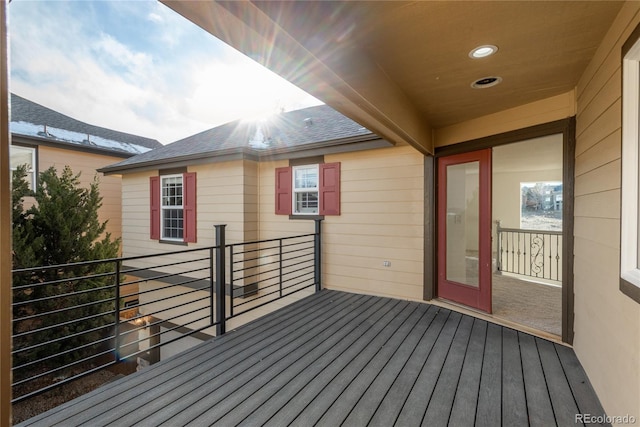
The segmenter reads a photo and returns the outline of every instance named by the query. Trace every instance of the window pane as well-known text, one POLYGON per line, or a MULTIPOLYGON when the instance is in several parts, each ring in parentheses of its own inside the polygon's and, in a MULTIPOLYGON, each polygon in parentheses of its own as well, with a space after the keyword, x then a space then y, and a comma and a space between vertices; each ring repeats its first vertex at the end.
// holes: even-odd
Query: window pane
POLYGON ((23 147, 11 145, 10 148, 10 169, 14 170, 21 165, 26 165, 28 174, 27 173, 26 179, 31 189, 35 189, 35 179, 36 177, 34 161, 35 163, 35 148, 23 147))
POLYGON ((296 189, 300 189, 317 188, 318 184, 318 171, 317 167, 310 167, 306 168, 295 168, 294 186, 296 189))
POLYGON ((15 146, 11 146, 10 151, 10 161, 11 169, 16 169, 18 166, 26 164, 29 171, 33 170, 33 159, 34 149, 23 147, 15 146))
POLYGON ((171 239, 183 239, 183 209, 163 209, 163 237, 171 239))
POLYGON ((307 213, 314 214, 318 213, 318 192, 299 192, 295 194, 295 213, 307 213))

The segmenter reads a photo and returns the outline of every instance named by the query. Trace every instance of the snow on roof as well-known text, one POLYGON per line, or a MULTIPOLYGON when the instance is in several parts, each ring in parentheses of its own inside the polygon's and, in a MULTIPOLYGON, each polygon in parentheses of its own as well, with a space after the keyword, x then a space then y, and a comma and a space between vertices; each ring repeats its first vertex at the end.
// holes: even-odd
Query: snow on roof
POLYGON ((33 136, 47 139, 90 147, 100 148, 113 151, 120 151, 133 154, 140 154, 151 150, 150 148, 131 143, 112 140, 93 135, 81 133, 44 125, 40 125, 22 121, 14 122, 10 122, 10 129, 11 133, 27 136, 33 136))

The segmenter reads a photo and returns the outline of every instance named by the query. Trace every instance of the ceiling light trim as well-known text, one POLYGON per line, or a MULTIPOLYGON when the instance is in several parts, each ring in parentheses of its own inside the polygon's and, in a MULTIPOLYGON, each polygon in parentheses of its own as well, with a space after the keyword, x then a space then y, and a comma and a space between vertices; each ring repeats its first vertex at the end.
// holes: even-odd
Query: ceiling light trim
POLYGON ((475 48, 471 50, 468 54, 470 58, 474 59, 478 59, 485 58, 494 54, 498 51, 498 47, 494 45, 486 44, 488 45, 482 45, 475 48))

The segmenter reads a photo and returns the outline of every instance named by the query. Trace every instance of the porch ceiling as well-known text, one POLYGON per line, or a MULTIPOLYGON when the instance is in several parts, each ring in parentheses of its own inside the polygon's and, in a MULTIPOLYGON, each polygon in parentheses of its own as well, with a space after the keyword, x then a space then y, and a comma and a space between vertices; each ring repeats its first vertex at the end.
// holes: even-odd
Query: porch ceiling
POLYGON ((571 348, 427 304, 323 290, 217 338, 208 341, 24 422, 21 426, 79 425, 104 426, 213 425, 329 426, 346 425, 456 425, 581 425, 575 414, 603 415, 603 410, 571 348))
POLYGON ((459 2, 414 1, 406 2, 297 2, 249 1, 183 2, 164 0, 165 4, 219 38, 388 140, 408 142, 425 153, 433 151, 432 130, 568 92, 574 88, 620 8, 623 2, 609 1, 505 2, 501 1, 459 2), (471 49, 484 44, 498 45, 498 54, 474 61, 467 56, 471 49), (492 88, 472 89, 470 83, 486 76, 501 76, 504 82, 492 88))

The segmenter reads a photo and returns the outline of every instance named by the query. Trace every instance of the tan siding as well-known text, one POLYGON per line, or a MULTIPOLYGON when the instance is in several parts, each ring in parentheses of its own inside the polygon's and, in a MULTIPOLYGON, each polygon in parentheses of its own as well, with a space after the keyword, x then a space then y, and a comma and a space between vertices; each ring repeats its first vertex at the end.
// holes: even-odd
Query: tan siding
POLYGON ((575 198, 575 207, 576 217, 584 217, 610 219, 620 219, 620 193, 619 188, 615 190, 603 191, 596 193, 586 194, 575 198))
POLYGON ((99 221, 108 221, 106 231, 111 233, 114 238, 121 237, 122 231, 121 177, 117 176, 105 176, 96 172, 96 169, 121 161, 122 158, 43 146, 39 146, 38 151, 38 168, 41 173, 53 165, 59 173, 67 165, 71 168, 74 174, 81 173, 80 180, 83 187, 88 187, 96 175, 98 176, 100 193, 103 198, 103 205, 99 212, 99 221))
POLYGON ((500 112, 435 130, 435 147, 443 146, 475 139, 554 121, 570 117, 575 115, 575 95, 574 90, 566 93, 500 112))
MULTIPOLYGON (((125 256, 157 254, 185 249, 215 246, 215 225, 226 224, 226 243, 235 243, 255 239, 257 232, 254 225, 248 234, 246 225, 253 218, 255 224, 256 209, 255 194, 256 172, 251 170, 257 168, 253 162, 235 161, 224 163, 217 163, 189 168, 189 172, 197 172, 197 243, 191 243, 187 246, 164 243, 150 239, 149 220, 150 216, 149 195, 149 177, 157 174, 157 171, 123 175, 123 206, 123 244, 125 256)), ((185 266, 161 268, 156 266, 169 261, 153 258, 128 262, 132 266, 150 268, 166 272, 184 272, 185 266)), ((193 259, 194 254, 181 254, 173 257, 177 260, 193 259)), ((189 273, 192 277, 205 277, 208 271, 189 273)), ((209 262, 203 261, 198 264, 199 267, 207 267, 209 262)), ((207 254, 198 253, 198 258, 207 254)))
MULTIPOLYGON (((323 223, 323 284, 326 288, 420 300, 423 292, 423 223, 424 201, 423 156, 410 147, 405 146, 354 153, 325 156, 325 162, 341 162, 341 216, 325 216, 323 223), (383 267, 383 261, 390 261, 390 267, 383 267)), ((314 226, 311 221, 295 220, 274 214, 274 169, 289 164, 285 162, 261 163, 260 168, 260 238, 264 239, 278 236, 311 232, 314 226)))
POLYGON ((607 413, 611 415, 623 414, 640 415, 640 306, 619 291, 620 163, 621 131, 621 86, 620 82, 621 46, 640 19, 640 3, 627 1, 577 86, 578 109, 577 124, 574 281, 575 305, 575 350, 602 402, 607 413))
POLYGON ((592 170, 588 173, 576 177, 575 182, 575 193, 576 197, 584 195, 608 190, 620 187, 621 161, 617 159, 592 170))
POLYGON ((594 98, 590 103, 585 106, 581 104, 581 107, 585 107, 584 109, 580 109, 579 119, 576 124, 576 135, 579 136, 583 135, 586 126, 593 124, 600 115, 610 107, 620 100, 620 91, 621 73, 619 68, 612 76, 609 77, 602 87, 597 97, 594 98))
MULTIPOLYGON (((598 143, 610 135, 616 132, 621 126, 621 103, 619 100, 610 106, 605 105, 602 114, 598 116, 594 122, 583 126, 585 130, 582 134, 577 135, 576 148, 576 155, 580 155, 585 151, 598 143)), ((580 121, 580 115, 578 115, 576 120, 580 121)))
POLYGON ((620 148, 618 145, 621 140, 621 130, 619 129, 580 154, 576 156, 576 178, 595 169, 604 164, 620 159, 620 148))

